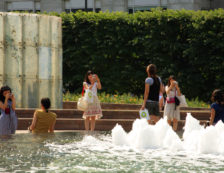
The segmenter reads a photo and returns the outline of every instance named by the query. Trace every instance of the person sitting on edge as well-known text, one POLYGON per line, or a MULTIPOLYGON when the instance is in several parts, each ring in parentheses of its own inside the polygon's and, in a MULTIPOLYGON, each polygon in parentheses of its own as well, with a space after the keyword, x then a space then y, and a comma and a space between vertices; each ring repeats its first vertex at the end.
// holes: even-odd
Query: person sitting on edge
POLYGON ((50 113, 48 109, 51 107, 51 103, 49 98, 42 98, 41 101, 41 110, 36 110, 34 114, 33 120, 31 125, 28 129, 34 133, 43 133, 54 132, 54 128, 56 121, 56 119, 57 115, 55 113, 51 112, 50 113))
POLYGON ((214 125, 220 120, 222 120, 223 124, 224 122, 224 91, 220 89, 217 89, 213 91, 211 99, 213 103, 212 102, 211 108, 211 112, 210 123, 208 124, 213 125, 214 125))
POLYGON ((17 117, 15 112, 16 106, 16 101, 14 95, 11 91, 11 88, 7 86, 2 86, 0 90, 0 109, 1 113, 0 118, 0 135, 6 135, 15 134, 15 132, 17 128, 17 124, 18 122, 17 117))

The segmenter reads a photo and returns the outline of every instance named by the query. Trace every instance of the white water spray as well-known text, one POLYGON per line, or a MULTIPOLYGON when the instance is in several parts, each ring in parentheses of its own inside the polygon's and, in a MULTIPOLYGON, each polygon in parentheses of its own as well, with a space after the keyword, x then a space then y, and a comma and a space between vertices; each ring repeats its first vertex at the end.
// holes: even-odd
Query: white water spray
POLYGON ((112 138, 113 144, 121 146, 127 146, 139 149, 147 149, 162 148, 166 148, 173 151, 184 150, 184 151, 208 154, 224 154, 224 125, 221 121, 216 124, 216 126, 210 126, 205 128, 201 125, 199 121, 192 117, 190 113, 188 113, 186 119, 186 123, 184 128, 183 139, 182 141, 179 137, 172 129, 168 124, 166 119, 162 119, 155 125, 149 125, 146 120, 142 119, 137 119, 133 124, 132 130, 127 134, 120 125, 116 125, 112 131, 112 138))

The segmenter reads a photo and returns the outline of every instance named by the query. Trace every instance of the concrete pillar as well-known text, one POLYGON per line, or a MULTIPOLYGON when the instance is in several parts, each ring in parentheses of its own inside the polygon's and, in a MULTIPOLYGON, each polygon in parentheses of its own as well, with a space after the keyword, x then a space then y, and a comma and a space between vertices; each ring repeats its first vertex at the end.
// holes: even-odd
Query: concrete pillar
POLYGON ((127 11, 128 9, 128 0, 101 0, 101 10, 104 11, 109 10, 110 12, 115 11, 127 11))
POLYGON ((62 108, 62 37, 61 18, 52 16, 31 14, 3 13, 0 13, 0 85, 9 85, 12 89, 13 93, 15 93, 17 103, 17 107, 30 108, 35 108, 40 106, 40 99, 43 97, 49 97, 52 102, 52 108, 62 108))
POLYGON ((60 13, 64 11, 65 7, 64 8, 65 4, 64 6, 64 0, 41 0, 40 4, 41 12, 45 12, 43 11, 50 12, 56 12, 60 13))

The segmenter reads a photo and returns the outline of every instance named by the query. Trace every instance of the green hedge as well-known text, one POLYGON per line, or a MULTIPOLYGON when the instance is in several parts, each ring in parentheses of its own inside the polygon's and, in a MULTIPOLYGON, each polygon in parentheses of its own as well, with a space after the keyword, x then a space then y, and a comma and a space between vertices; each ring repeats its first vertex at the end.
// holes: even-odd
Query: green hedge
POLYGON ((82 84, 84 76, 87 70, 91 69, 98 74, 102 82, 103 90, 109 93, 119 92, 120 93, 125 93, 129 92, 138 95, 142 95, 144 91, 144 81, 146 77, 145 69, 148 64, 153 63, 157 65, 159 74, 164 82, 166 83, 169 75, 174 74, 177 78, 183 93, 190 99, 198 97, 200 99, 208 101, 212 91, 216 88, 224 88, 224 10, 206 11, 191 11, 183 10, 179 11, 169 10, 164 11, 156 9, 151 12, 139 12, 134 14, 128 14, 123 12, 109 13, 104 13, 80 12, 67 14, 65 13, 60 14, 63 20, 63 55, 64 59, 63 64, 63 68, 64 88, 72 92, 81 92, 82 84))

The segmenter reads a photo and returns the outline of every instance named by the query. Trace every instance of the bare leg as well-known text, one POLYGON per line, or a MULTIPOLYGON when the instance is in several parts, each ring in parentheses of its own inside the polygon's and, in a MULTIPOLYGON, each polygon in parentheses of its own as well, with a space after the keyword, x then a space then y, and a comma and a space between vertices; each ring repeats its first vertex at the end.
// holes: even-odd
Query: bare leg
POLYGON ((177 131, 178 124, 178 120, 177 119, 173 119, 173 130, 176 131, 177 131))
POLYGON ((157 123, 160 119, 162 117, 158 116, 155 116, 155 121, 156 119, 155 123, 157 123))
POLYGON ((150 117, 150 121, 149 119, 148 122, 150 124, 155 124, 159 121, 161 117, 159 116, 151 115, 150 117))
POLYGON ((168 119, 167 121, 170 126, 171 126, 171 120, 168 119))
POLYGON ((152 125, 156 124, 155 123, 155 119, 153 115, 151 116, 150 114, 150 120, 148 120, 148 123, 152 125))
POLYGON ((154 125, 154 122, 151 117, 149 121, 148 119, 148 123, 152 125, 154 125))
POLYGON ((95 116, 92 116, 91 119, 91 131, 94 131, 95 127, 95 116))
POLYGON ((85 130, 87 130, 88 132, 89 129, 90 117, 86 117, 85 122, 85 130))
POLYGON ((160 112, 161 111, 162 111, 164 101, 163 96, 159 101, 160 112))

